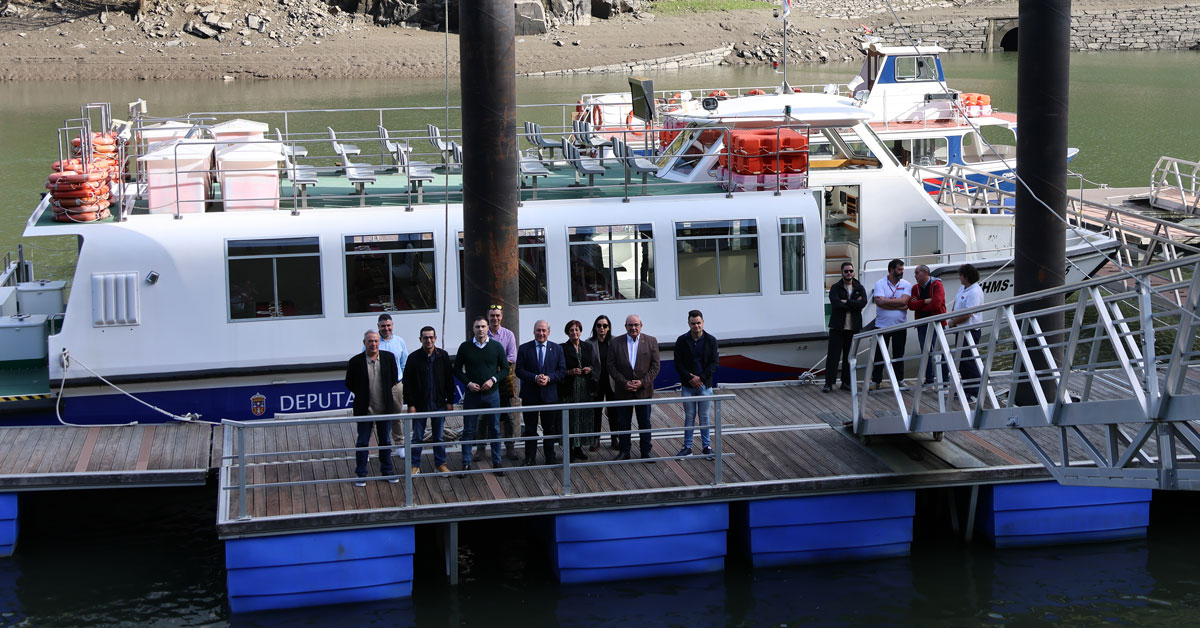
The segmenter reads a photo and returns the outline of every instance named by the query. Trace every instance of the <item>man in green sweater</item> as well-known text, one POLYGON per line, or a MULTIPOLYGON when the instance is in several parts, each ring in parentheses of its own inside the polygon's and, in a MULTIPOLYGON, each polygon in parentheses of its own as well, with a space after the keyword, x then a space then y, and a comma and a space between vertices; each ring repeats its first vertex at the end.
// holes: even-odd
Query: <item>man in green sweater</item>
MULTIPOLYGON (((502 345, 488 336, 488 323, 485 317, 476 317, 472 323, 473 338, 462 343, 458 349, 453 368, 455 377, 465 385, 466 389, 463 400, 464 409, 499 408, 498 380, 508 372, 508 363, 506 353, 502 345)), ((493 469, 502 469, 499 423, 499 414, 493 413, 464 417, 463 438, 470 439, 476 432, 477 421, 482 419, 488 427, 488 438, 494 440, 490 443, 493 469)), ((472 469, 472 445, 461 445, 462 469, 467 471, 472 469)), ((501 470, 496 475, 505 475, 501 470)))

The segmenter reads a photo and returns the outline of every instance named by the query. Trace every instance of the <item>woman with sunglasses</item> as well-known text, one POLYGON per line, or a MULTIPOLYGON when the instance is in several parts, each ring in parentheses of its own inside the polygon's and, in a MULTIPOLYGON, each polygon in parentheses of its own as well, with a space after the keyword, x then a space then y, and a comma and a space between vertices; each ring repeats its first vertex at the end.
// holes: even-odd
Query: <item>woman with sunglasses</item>
MULTIPOLYGON (((597 367, 592 370, 591 374, 594 382, 593 391, 593 400, 597 402, 614 399, 611 383, 607 369, 608 355, 611 337, 611 321, 606 315, 599 315, 593 323, 591 336, 586 340, 592 347, 592 354, 595 359, 597 367)), ((609 431, 614 430, 614 419, 607 409, 597 408, 593 410, 592 432, 600 432, 602 428, 602 416, 608 413, 609 431)), ((594 452, 598 450, 600 438, 595 436, 589 450, 594 452)), ((611 445, 613 449, 617 449, 617 436, 611 436, 611 445)))

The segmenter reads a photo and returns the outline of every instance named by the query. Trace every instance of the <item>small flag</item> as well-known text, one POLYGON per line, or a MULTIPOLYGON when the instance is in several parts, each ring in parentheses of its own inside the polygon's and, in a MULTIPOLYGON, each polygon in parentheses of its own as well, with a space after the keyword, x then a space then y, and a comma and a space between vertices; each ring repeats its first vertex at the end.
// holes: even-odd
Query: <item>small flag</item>
POLYGON ((782 10, 779 18, 786 20, 790 13, 791 7, 791 0, 782 0, 782 10))

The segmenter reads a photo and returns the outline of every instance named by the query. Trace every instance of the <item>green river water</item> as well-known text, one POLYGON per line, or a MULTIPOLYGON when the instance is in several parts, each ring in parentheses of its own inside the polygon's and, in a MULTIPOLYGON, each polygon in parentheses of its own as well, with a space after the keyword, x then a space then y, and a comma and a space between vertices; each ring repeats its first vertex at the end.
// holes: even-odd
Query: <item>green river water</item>
MULTIPOLYGON (((799 625, 996 626, 1197 625, 1200 585, 1195 566, 1200 546, 1188 517, 1198 504, 1193 495, 1156 495, 1149 538, 1145 541, 1034 550, 996 551, 954 540, 941 522, 917 520, 918 534, 911 558, 799 568, 751 570, 733 560, 725 573, 679 579, 568 587, 555 584, 544 552, 523 521, 475 522, 462 526, 462 585, 443 586, 432 534, 419 531, 414 600, 241 617, 230 616, 225 596, 223 548, 214 531, 216 490, 211 486, 200 488, 26 494, 23 498, 20 543, 15 558, 0 560, 0 626, 273 626, 280 625, 473 626, 795 626, 799 625)), ((443 80, 6 83, 0 91, 0 225, 0 252, 14 251, 56 153, 54 130, 84 102, 110 101, 120 109, 133 98, 146 98, 154 115, 173 115, 193 110, 288 109, 438 105, 445 101, 443 80)), ((1148 185, 1151 169, 1161 154, 1200 160, 1196 122, 1200 117, 1200 57, 1196 52, 1077 54, 1072 56, 1070 144, 1082 150, 1070 169, 1113 187, 1148 185)), ((945 64, 952 88, 990 94, 995 108, 1015 108, 1016 54, 947 56, 945 64)), ((623 76, 519 79, 518 101, 573 103, 580 93, 622 90, 623 76)), ((706 68, 653 75, 659 88, 771 84, 780 77, 764 68, 706 68)), ((71 240, 48 240, 28 248, 41 276, 69 277, 71 240)), ((858 70, 857 64, 792 69, 792 83, 844 82, 858 70)), ((457 103, 457 80, 451 80, 450 102, 457 103)))

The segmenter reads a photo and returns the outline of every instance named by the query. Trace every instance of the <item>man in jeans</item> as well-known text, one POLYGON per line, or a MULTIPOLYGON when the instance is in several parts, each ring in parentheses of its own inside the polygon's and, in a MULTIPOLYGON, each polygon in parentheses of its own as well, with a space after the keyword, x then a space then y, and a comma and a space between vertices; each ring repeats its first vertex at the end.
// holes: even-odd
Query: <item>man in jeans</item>
MULTIPOLYGON (((704 331, 704 319, 700 310, 691 310, 688 314, 689 332, 677 338, 674 348, 674 365, 680 377, 682 397, 711 396, 719 359, 717 339, 704 331)), ((713 454, 708 430, 711 401, 684 402, 684 429, 683 446, 676 456, 687 456, 692 454, 693 436, 692 426, 699 420, 703 455, 713 454)))
MULTIPOLYGON (((894 259, 889 262, 887 275, 876 282, 873 291, 873 301, 876 306, 876 328, 882 329, 903 324, 907 321, 908 304, 911 298, 912 285, 902 278, 905 268, 903 261, 899 259, 894 259)), ((882 333, 878 341, 881 345, 886 343, 889 347, 895 376, 898 381, 903 379, 904 355, 906 331, 882 333)), ((874 364, 871 389, 880 388, 884 369, 882 353, 878 345, 873 360, 874 364)))
MULTIPOLYGON (((463 401, 464 409, 499 408, 498 380, 507 372, 508 364, 504 349, 500 343, 489 338, 487 320, 483 317, 476 317, 472 323, 473 338, 462 343, 458 348, 453 368, 453 375, 466 386, 463 401)), ((492 467, 499 470, 502 466, 499 436, 499 419, 496 413, 464 416, 463 438, 470 441, 476 433, 476 423, 481 420, 488 426, 488 439, 493 439, 491 443, 492 467)), ((472 469, 472 445, 463 444, 462 449, 462 470, 467 471, 472 469)))
MULTIPOLYGON (((437 336, 433 327, 426 326, 420 330, 421 348, 411 354, 407 359, 403 377, 405 399, 410 413, 452 410, 455 394, 451 360, 447 352, 436 346, 437 336)), ((443 442, 444 417, 431 418, 435 470, 440 473, 448 473, 445 447, 439 444, 443 442)), ((419 474, 421 461, 421 449, 426 423, 426 419, 413 419, 412 424, 412 435, 413 453, 411 465, 413 475, 419 474)))

